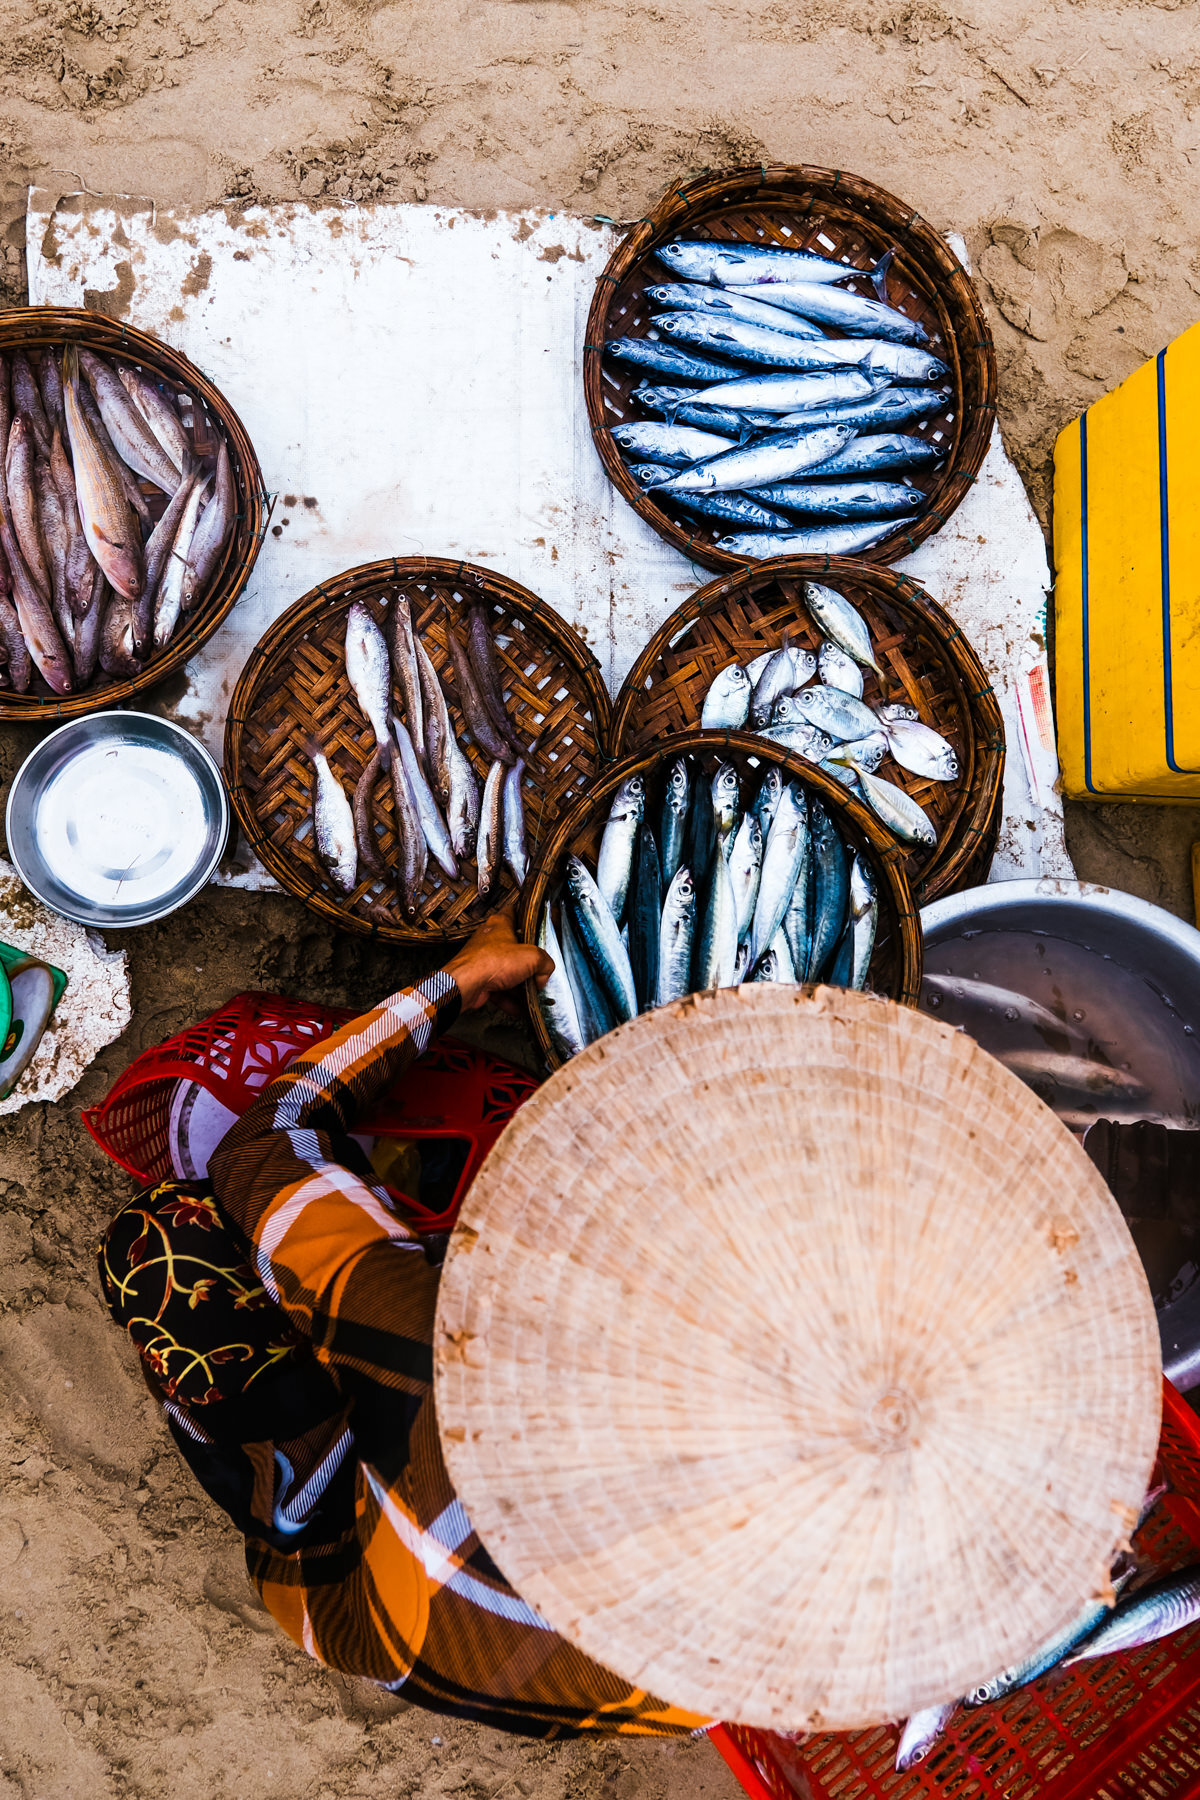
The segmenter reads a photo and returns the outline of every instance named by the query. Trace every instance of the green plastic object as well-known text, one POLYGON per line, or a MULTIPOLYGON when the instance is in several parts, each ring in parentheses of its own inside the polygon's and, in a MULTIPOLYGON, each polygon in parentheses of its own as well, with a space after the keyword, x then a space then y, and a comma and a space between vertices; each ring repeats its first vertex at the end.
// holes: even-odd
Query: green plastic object
POLYGON ((0 942, 0 1099, 6 1098, 13 1090, 31 1061, 49 1020, 67 985, 67 977, 63 971, 20 949, 0 942))

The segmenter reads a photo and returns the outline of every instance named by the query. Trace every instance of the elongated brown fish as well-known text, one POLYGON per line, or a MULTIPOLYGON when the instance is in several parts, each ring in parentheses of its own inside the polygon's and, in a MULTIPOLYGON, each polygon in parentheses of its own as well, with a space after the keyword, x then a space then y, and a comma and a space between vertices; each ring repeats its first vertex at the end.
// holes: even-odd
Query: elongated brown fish
POLYGON ((61 634, 69 649, 73 640, 74 618, 68 594, 66 562, 69 545, 69 530, 64 516, 61 499, 47 458, 39 454, 35 461, 34 474, 42 541, 45 547, 50 576, 52 609, 61 634))
POLYGON ((511 766, 517 759, 516 752, 494 724, 481 694, 468 656, 456 634, 450 612, 446 606, 445 619, 447 640, 455 672, 455 697, 471 735, 482 751, 495 761, 511 766))
POLYGON ((152 527, 153 519, 149 505, 141 491, 137 477, 118 452, 112 441, 88 384, 81 380, 78 387, 79 401, 96 442, 120 483, 129 504, 147 532, 152 527))
MULTIPOLYGON (((134 636, 139 655, 147 655, 153 636, 155 605, 185 509, 192 498, 195 487, 203 482, 201 471, 189 458, 184 478, 169 502, 145 547, 145 580, 143 590, 135 606, 133 622, 134 636)), ((183 573, 181 569, 180 582, 182 587, 183 573)))
POLYGON ((0 595, 0 649, 3 653, 5 670, 10 688, 19 693, 27 693, 32 676, 32 662, 15 607, 6 595, 0 595))
POLYGON ((145 574, 137 523, 119 476, 104 455, 84 411, 80 397, 80 380, 76 348, 71 344, 64 357, 64 402, 72 453, 79 513, 90 550, 117 593, 135 602, 143 590, 145 574))
POLYGON ((75 624, 73 651, 77 681, 81 687, 91 680, 97 669, 106 619, 112 593, 100 569, 89 556, 91 574, 86 608, 75 624))
POLYGON ((203 494, 203 484, 193 481, 183 507, 154 601, 153 639, 156 650, 166 648, 184 609, 184 601, 191 573, 189 559, 203 494))
POLYGON ((391 653, 392 673, 401 690, 405 723, 414 749, 421 759, 424 754, 424 722, 419 670, 416 656, 410 604, 404 596, 397 596, 390 606, 387 618, 387 630, 391 653))
POLYGON ((136 649, 133 630, 133 614, 136 602, 119 594, 113 596, 104 614, 100 632, 99 663, 104 672, 113 678, 126 678, 138 672, 142 665, 136 649))
POLYGON ((86 348, 79 349, 80 364, 91 388, 105 426, 117 452, 130 468, 169 495, 174 493, 181 479, 181 471, 155 435, 111 366, 86 348))
POLYGON ((177 413, 155 383, 133 365, 116 364, 116 373, 129 396, 172 463, 182 473, 191 449, 187 434, 177 413))
POLYGON ((472 604, 468 613, 467 651, 480 695, 491 719, 503 739, 515 750, 517 746, 512 725, 504 705, 502 681, 495 654, 495 648, 482 604, 472 604))
POLYGON ((373 795, 377 779, 390 766, 391 748, 386 739, 377 743, 355 787, 352 805, 355 834, 360 866, 379 876, 384 873, 374 829, 373 795))
POLYGON ((42 597, 48 601, 51 596, 51 582, 39 522, 34 477, 34 436, 28 415, 21 413, 13 420, 8 441, 5 470, 9 506, 14 530, 29 574, 42 597))
POLYGON ((74 681, 71 658, 56 626, 50 602, 43 597, 32 580, 16 539, 5 494, 0 497, 0 540, 11 576, 13 598, 22 632, 33 660, 48 686, 56 693, 70 693, 73 689, 74 681))
POLYGON ((185 590, 185 612, 201 597, 216 568, 237 512, 237 501, 229 452, 223 440, 218 453, 213 494, 202 512, 193 540, 191 553, 192 577, 185 590))
POLYGON ((38 383, 28 358, 19 350, 12 356, 12 389, 15 414, 23 413, 29 418, 34 440, 43 454, 50 454, 51 433, 38 383))

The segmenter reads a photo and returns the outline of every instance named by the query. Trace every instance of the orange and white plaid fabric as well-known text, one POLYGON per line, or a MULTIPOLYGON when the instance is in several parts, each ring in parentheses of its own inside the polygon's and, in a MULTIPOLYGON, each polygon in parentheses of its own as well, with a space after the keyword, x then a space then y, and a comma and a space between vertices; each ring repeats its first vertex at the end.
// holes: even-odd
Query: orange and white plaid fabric
MULTIPOLYGON (((329 1667, 381 1683, 437 1710, 548 1738, 586 1732, 683 1735, 707 1723, 621 1681, 558 1636, 509 1586, 484 1550, 450 1484, 441 1455, 432 1399, 432 1336, 439 1272, 398 1217, 351 1133, 358 1113, 383 1093, 459 1013, 459 993, 452 979, 440 973, 394 997, 306 1052, 263 1091, 213 1155, 209 1173, 233 1263, 241 1253, 305 1350, 257 1379, 243 1396, 207 1407, 164 1396, 175 1437, 200 1478, 247 1532, 247 1565, 267 1608, 295 1641, 329 1667)), ((101 1253, 102 1277, 116 1317, 123 1270, 111 1266, 119 1219, 101 1253)), ((173 1334, 203 1336, 204 1306, 196 1306, 173 1334)), ((197 1215, 172 1203, 170 1217, 197 1215)))

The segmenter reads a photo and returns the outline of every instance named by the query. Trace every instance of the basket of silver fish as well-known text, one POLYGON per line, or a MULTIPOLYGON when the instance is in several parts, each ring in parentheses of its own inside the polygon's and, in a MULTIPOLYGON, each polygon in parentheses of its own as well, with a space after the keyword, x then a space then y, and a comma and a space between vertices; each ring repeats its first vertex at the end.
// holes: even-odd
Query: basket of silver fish
POLYGON ((252 848, 285 888, 343 929, 400 941, 461 939, 522 884, 530 855, 593 782, 600 770, 611 705, 598 664, 579 636, 538 597, 494 571, 447 559, 385 559, 356 568, 310 591, 271 625, 246 663, 231 701, 223 759, 234 806, 252 848))
POLYGON ((785 748, 746 732, 682 733, 612 767, 549 838, 521 894, 519 926, 523 939, 540 943, 556 964, 548 986, 527 993, 533 1029, 552 1067, 636 1014, 710 988, 762 980, 868 988, 912 1006, 922 979, 920 931, 899 847, 872 813, 827 774, 785 748))
POLYGON ((951 515, 979 471, 994 425, 996 372, 992 342, 970 279, 938 232, 892 195, 857 177, 816 167, 756 166, 699 178, 669 192, 621 243, 598 282, 586 333, 583 380, 593 438, 606 470, 623 496, 666 540, 714 571, 786 554, 864 555, 884 564, 908 553, 951 515))
POLYGON ((182 666, 219 627, 247 583, 266 524, 262 475, 246 429, 224 397, 182 354, 149 335, 90 311, 39 307, 0 312, 0 720, 71 718, 125 701, 182 666))
POLYGON ((819 765, 866 804, 905 850, 907 874, 918 905, 986 876, 1000 824, 1005 745, 1001 713, 982 666, 963 634, 917 582, 861 560, 788 558, 755 565, 708 583, 671 615, 641 654, 616 698, 610 752, 618 759, 696 727, 757 731, 819 765))

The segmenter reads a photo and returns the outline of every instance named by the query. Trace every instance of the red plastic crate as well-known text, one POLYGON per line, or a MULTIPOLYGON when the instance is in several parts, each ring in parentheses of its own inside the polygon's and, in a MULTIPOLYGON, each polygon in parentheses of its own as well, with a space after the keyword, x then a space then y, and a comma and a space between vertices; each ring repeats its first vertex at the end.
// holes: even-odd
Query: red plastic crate
MULTIPOLYGON (((172 1177, 168 1131, 172 1096, 181 1078, 199 1083, 239 1116, 262 1089, 299 1054, 355 1016, 353 1010, 324 1008, 263 993, 242 993, 210 1017, 140 1056, 122 1075, 101 1105, 83 1113, 84 1125, 98 1144, 143 1185, 172 1177)), ((510 1117, 539 1084, 515 1066, 447 1037, 437 1041, 355 1126, 365 1134, 400 1139, 452 1138, 469 1141, 469 1151, 449 1208, 435 1215, 408 1195, 397 1194, 408 1222, 421 1233, 450 1230, 465 1192, 510 1117)))
MULTIPOLYGON (((898 1731, 892 1727, 817 1736, 797 1746, 774 1734, 726 1724, 709 1734, 752 1800, 918 1800, 924 1796, 973 1800, 1195 1800, 1200 1794, 1200 1628, 1199 1623, 1152 1646, 1050 1674, 998 1705, 956 1712, 945 1736, 926 1762, 903 1775, 894 1768, 898 1731)), ((1163 1424, 1155 1479, 1172 1485, 1135 1539, 1141 1565, 1157 1572, 1200 1561, 1200 1420, 1169 1382, 1164 1381, 1163 1424)))

